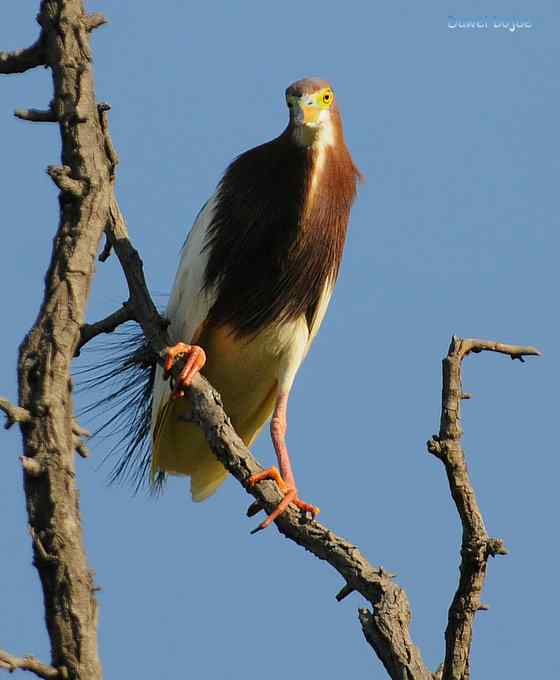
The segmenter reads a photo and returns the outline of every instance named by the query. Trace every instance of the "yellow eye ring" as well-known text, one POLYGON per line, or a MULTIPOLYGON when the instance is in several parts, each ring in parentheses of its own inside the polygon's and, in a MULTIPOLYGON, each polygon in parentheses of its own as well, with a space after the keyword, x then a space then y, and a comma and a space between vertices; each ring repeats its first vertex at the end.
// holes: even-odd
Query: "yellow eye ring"
POLYGON ((324 105, 328 105, 332 102, 333 96, 332 92, 328 91, 323 94, 322 98, 322 102, 324 105))

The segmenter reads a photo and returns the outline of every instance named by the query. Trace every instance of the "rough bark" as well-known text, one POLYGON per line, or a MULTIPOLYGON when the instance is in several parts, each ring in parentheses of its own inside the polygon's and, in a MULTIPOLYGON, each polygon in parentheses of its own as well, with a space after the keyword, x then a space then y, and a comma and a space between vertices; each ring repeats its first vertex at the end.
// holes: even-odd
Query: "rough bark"
MULTIPOLYGON (((49 169, 49 173, 60 189, 60 220, 46 277, 43 300, 36 320, 20 347, 18 366, 19 404, 30 415, 24 422, 18 417, 23 437, 23 478, 34 558, 42 586, 46 623, 51 643, 52 665, 66 677, 93 680, 101 677, 96 634, 97 611, 93 579, 84 551, 74 470, 76 439, 70 376, 70 364, 79 340, 99 241, 107 222, 109 181, 112 170, 103 146, 104 140, 94 94, 89 33, 92 22, 87 17, 81 0, 43 0, 38 18, 42 31, 37 42, 31 49, 0 55, 0 73, 18 73, 45 63, 51 70, 55 92, 48 117, 58 122, 62 141, 61 165, 49 169)), ((34 114, 20 117, 35 120, 41 116, 34 114)))
POLYGON ((42 33, 40 37, 31 47, 8 52, 0 52, 0 74, 19 74, 31 69, 46 64, 46 58, 42 33))
POLYGON ((442 404, 440 430, 427 444, 429 451, 441 460, 445 467, 450 488, 463 528, 459 585, 449 610, 448 625, 445 633, 446 651, 441 676, 442 680, 466 680, 470 677, 469 664, 473 622, 476 612, 485 608, 480 599, 486 573, 487 561, 490 556, 505 555, 507 551, 502 540, 488 537, 484 522, 468 472, 461 443, 462 431, 460 420, 460 401, 468 396, 462 392, 462 379, 461 372, 463 358, 472 352, 491 351, 503 353, 522 361, 524 356, 541 354, 536 348, 511 345, 478 339, 463 339, 453 336, 448 353, 443 362, 442 404))
POLYGON ((11 672, 19 669, 31 672, 39 677, 49 680, 55 680, 63 677, 64 673, 60 670, 41 662, 37 659, 31 656, 21 657, 17 657, 0 650, 0 667, 11 672))

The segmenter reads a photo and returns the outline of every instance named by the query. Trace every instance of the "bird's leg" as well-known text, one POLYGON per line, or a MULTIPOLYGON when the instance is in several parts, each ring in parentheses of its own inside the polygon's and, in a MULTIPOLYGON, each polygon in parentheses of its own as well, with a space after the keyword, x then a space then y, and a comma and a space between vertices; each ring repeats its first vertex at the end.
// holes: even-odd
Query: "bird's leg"
POLYGON ((280 394, 277 400, 270 427, 272 439, 280 469, 280 474, 285 483, 296 491, 296 485, 285 440, 287 429, 287 412, 288 394, 280 394))
POLYGON ((250 487, 265 479, 273 479, 284 494, 284 498, 272 512, 252 533, 267 527, 286 510, 290 503, 303 510, 310 513, 314 516, 319 513, 319 508, 303 501, 298 497, 294 476, 285 440, 287 428, 287 413, 288 393, 283 393, 278 396, 270 427, 272 439, 279 465, 280 471, 274 466, 259 473, 252 475, 248 481, 250 487))
POLYGON ((181 355, 186 355, 186 362, 179 374, 175 382, 173 389, 173 397, 177 398, 185 396, 184 390, 191 385, 192 381, 196 375, 204 365, 206 361, 206 356, 204 351, 199 345, 191 345, 180 342, 169 348, 164 365, 164 378, 168 380, 173 365, 177 357, 181 355))

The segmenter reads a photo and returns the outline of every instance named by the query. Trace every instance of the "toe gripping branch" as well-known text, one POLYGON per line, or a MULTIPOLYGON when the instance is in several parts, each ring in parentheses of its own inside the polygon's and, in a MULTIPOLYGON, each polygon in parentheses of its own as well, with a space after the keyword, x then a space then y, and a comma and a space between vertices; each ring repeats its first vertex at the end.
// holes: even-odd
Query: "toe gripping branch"
MULTIPOLYGON (((319 508, 303 501, 298 497, 296 488, 287 484, 282 477, 276 467, 272 467, 264 470, 251 476, 248 481, 248 486, 252 487, 260 481, 271 479, 275 481, 281 491, 284 495, 283 499, 263 522, 249 533, 254 534, 266 528, 281 515, 285 512, 289 505, 293 504, 301 510, 312 515, 313 519, 320 512, 319 508)), ((264 508, 260 501, 254 501, 247 511, 247 516, 252 517, 264 508)))
POLYGON ((196 374, 199 373, 206 362, 206 356, 202 347, 180 342, 169 348, 164 365, 164 379, 170 378, 173 365, 179 356, 186 356, 186 361, 175 381, 172 381, 171 386, 173 393, 173 398, 185 397, 185 391, 191 384, 196 374))

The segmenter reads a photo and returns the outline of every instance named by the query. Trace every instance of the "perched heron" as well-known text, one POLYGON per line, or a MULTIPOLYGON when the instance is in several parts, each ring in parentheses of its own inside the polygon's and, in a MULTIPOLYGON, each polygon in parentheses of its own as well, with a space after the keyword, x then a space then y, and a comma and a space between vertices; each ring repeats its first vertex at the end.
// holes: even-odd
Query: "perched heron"
POLYGON ((296 374, 323 320, 339 270, 351 207, 360 175, 344 141, 341 117, 333 89, 328 82, 313 78, 296 81, 285 90, 290 122, 278 137, 241 155, 229 165, 216 191, 201 210, 184 245, 166 313, 170 336, 175 345, 170 350, 164 370, 158 366, 154 377, 151 422, 152 455, 151 464, 152 480, 162 473, 190 475, 192 499, 200 502, 215 492, 228 473, 210 449, 199 427, 179 417, 188 410, 189 386, 199 370, 222 395, 224 407, 241 439, 250 446, 267 420, 271 419, 270 429, 278 464, 251 478, 251 485, 265 478, 275 478, 285 498, 257 528, 265 528, 292 503, 315 516, 319 509, 300 500, 285 440, 288 399, 296 374), (174 361, 181 354, 187 361, 172 389, 166 381, 174 361))

